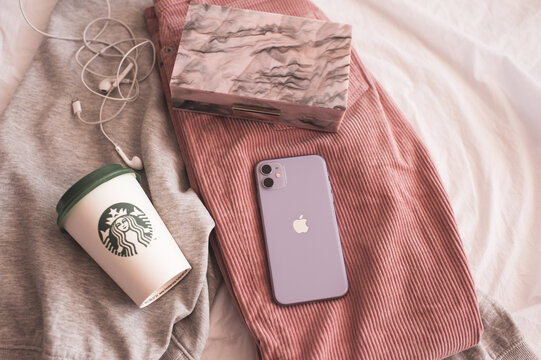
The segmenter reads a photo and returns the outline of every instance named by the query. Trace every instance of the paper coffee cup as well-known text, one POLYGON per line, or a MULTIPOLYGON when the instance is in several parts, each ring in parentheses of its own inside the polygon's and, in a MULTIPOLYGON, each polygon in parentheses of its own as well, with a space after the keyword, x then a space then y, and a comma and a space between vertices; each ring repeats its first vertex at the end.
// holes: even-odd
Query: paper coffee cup
POLYGON ((112 164, 100 168, 85 176, 70 188, 60 199, 56 208, 58 215, 57 223, 61 230, 67 231, 80 245, 141 309, 163 295, 184 277, 192 269, 183 254, 138 182, 140 176, 132 170, 117 164, 112 164))

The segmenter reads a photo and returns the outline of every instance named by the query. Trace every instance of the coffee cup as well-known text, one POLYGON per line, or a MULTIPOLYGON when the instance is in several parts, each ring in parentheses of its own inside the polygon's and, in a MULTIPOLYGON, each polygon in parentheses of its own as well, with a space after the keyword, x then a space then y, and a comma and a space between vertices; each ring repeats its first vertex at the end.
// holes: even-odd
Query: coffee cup
POLYGON ((139 307, 143 308, 159 298, 187 275, 191 267, 174 239, 139 183, 140 176, 132 170, 117 164, 111 164, 98 169, 85 176, 66 191, 59 201, 56 208, 58 215, 57 224, 61 230, 69 233, 94 260, 139 307))

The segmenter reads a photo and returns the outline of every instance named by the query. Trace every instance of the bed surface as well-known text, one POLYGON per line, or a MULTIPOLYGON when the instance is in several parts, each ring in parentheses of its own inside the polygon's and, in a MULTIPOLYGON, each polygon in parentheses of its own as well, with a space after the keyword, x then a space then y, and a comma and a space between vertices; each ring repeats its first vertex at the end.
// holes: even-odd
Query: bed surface
MULTIPOLYGON (((484 0, 473 2, 466 0, 447 1, 417 0, 399 1, 313 0, 332 21, 353 24, 353 45, 367 67, 383 85, 409 120, 428 149, 449 195, 477 287, 497 301, 508 310, 532 348, 541 356, 541 278, 541 141, 541 11, 541 4, 535 0, 484 0)), ((0 112, 7 105, 24 74, 41 40, 41 36, 30 29, 20 15, 17 1, 3 2, 0 15, 0 112)), ((203 359, 255 359, 255 346, 223 284, 219 290, 211 311, 210 334, 203 359)), ((43 30, 56 0, 32 1, 27 11, 34 23, 43 30)), ((113 17, 121 4, 115 1, 111 4, 113 17)))

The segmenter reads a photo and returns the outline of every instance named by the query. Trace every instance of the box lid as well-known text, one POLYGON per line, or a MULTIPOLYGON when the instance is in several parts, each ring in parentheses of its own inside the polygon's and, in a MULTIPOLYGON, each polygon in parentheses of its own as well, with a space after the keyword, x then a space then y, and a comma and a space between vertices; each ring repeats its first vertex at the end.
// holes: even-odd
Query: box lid
POLYGON ((346 109, 350 59, 351 33, 350 25, 263 12, 196 3, 192 2, 189 7, 171 80, 171 86, 174 102, 180 94, 190 101, 190 94, 202 93, 260 100, 257 104, 262 105, 267 101, 274 107, 279 103, 337 110, 342 113, 346 109), (183 90, 175 94, 175 89, 183 90))

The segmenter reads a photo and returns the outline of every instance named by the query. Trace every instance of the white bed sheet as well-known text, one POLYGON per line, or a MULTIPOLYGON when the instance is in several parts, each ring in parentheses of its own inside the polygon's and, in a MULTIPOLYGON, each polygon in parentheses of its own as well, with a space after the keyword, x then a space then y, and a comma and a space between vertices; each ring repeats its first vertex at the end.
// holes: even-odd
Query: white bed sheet
MULTIPOLYGON (((537 0, 453 0, 402 0, 392 1, 370 0, 313 0, 334 21, 353 24, 353 44, 366 65, 389 92, 410 121, 429 150, 447 189, 477 286, 504 306, 511 314, 531 346, 541 356, 541 54, 541 3, 537 0)), ((0 113, 5 108, 29 64, 42 38, 27 27, 19 13, 17 0, 2 0, 0 11, 0 113)), ((250 360, 256 357, 255 347, 226 289, 222 286, 212 307, 210 334, 203 358, 207 360, 223 359, 250 360)), ((27 11, 37 26, 44 28, 56 0, 33 0, 27 11)), ((112 2, 113 15, 120 10, 120 2, 112 2)))

